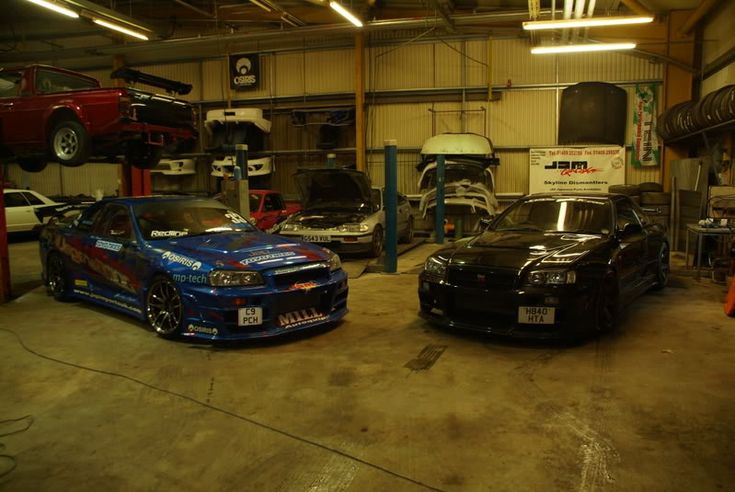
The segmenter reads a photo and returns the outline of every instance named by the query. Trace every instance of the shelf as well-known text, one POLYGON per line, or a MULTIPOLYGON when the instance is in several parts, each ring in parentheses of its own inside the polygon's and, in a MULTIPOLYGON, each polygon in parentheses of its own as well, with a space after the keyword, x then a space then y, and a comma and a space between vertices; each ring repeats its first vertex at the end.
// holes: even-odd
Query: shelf
POLYGON ((666 140, 664 140, 664 144, 669 145, 673 143, 682 142, 693 140, 697 137, 701 136, 705 140, 705 144, 707 144, 707 134, 714 133, 722 133, 735 130, 735 119, 731 119, 726 121, 691 133, 666 140))

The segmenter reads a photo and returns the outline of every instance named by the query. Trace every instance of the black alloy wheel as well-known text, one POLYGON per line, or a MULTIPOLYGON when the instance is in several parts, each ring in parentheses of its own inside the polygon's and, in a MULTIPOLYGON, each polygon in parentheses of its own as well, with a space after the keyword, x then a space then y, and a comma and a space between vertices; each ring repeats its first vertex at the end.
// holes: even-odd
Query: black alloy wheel
POLYGON ((46 285, 48 294, 52 296, 59 301, 65 301, 69 299, 66 269, 64 265, 62 257, 59 254, 53 253, 47 257, 46 274, 46 285))
POLYGON ((89 135, 83 125, 77 121, 73 120, 66 120, 58 123, 53 129, 49 137, 49 146, 53 155, 57 161, 63 165, 74 167, 79 166, 87 162, 91 151, 91 141, 89 135))
POLYGON ((160 276, 155 278, 153 282, 148 290, 146 298, 146 317, 149 324, 158 335, 164 338, 172 338, 179 332, 181 325, 183 310, 181 297, 175 284, 166 277, 160 276))
POLYGON ((658 290, 663 289, 667 285, 670 273, 670 261, 669 248, 667 243, 663 243, 660 248, 657 259, 656 282, 653 287, 654 290, 658 290))
POLYGON ((609 332, 613 330, 617 322, 619 309, 617 280, 613 273, 608 273, 601 283, 596 297, 595 312, 595 321, 596 327, 599 332, 609 332))
POLYGON ((383 249, 383 243, 384 239, 383 234, 383 230, 380 225, 376 225, 373 232, 372 237, 370 252, 370 257, 378 257, 382 253, 383 249))

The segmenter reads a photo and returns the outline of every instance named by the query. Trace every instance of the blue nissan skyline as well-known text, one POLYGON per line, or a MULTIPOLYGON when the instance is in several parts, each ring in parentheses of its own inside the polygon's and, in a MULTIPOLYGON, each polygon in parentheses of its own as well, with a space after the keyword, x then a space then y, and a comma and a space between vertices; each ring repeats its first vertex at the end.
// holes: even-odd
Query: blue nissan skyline
POLYGON ((338 255, 322 247, 260 232, 235 211, 212 199, 176 196, 155 196, 103 200, 92 205, 76 217, 52 221, 41 232, 39 243, 43 277, 48 293, 58 300, 82 299, 135 317, 148 323, 159 336, 169 339, 180 336, 214 340, 230 340, 268 337, 334 323, 347 313, 348 283, 338 255))

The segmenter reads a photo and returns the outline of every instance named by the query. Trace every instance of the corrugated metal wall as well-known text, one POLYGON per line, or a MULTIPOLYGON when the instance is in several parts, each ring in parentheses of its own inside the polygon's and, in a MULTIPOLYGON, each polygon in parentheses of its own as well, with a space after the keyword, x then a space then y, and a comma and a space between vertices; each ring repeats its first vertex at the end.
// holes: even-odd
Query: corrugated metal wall
MULTIPOLYGON (((711 20, 704 29, 703 62, 705 66, 735 47, 735 38, 732 34, 732 25, 735 18, 735 1, 722 2, 721 10, 711 20)), ((730 84, 735 84, 735 62, 730 64, 712 76, 702 81, 701 94, 703 95, 730 84)))
MULTIPOLYGON (((400 150, 399 189, 413 194, 419 176, 414 167, 418 159, 417 151, 425 139, 435 133, 469 131, 488 135, 498 149, 502 164, 497 174, 497 190, 502 193, 526 192, 528 188, 528 147, 555 145, 559 101, 563 86, 581 81, 610 81, 618 83, 662 79, 662 67, 637 57, 621 54, 539 56, 530 54, 528 42, 520 39, 472 39, 447 41, 433 41, 374 46, 366 50, 366 83, 367 90, 424 92, 424 100, 436 89, 455 89, 457 102, 384 103, 374 104, 368 94, 366 135, 368 148, 381 149, 385 139, 397 139, 400 150), (461 89, 476 91, 495 87, 486 100, 462 101, 461 89)), ((257 90, 237 92, 229 89, 226 57, 183 64, 133 67, 153 74, 190 83, 194 86, 188 100, 201 103, 219 101, 225 107, 230 100, 246 106, 248 99, 325 94, 350 94, 354 89, 354 54, 352 49, 306 49, 261 54, 261 85, 257 90)), ((289 193, 295 191, 290 177, 297 167, 322 165, 326 152, 316 150, 318 126, 294 127, 287 113, 273 114, 265 108, 274 125, 266 147, 272 151, 309 150, 301 155, 276 154, 276 173, 271 183, 289 193)), ((628 169, 627 178, 630 183, 659 180, 659 168, 642 170, 628 169)), ((382 151, 368 155, 369 171, 376 183, 383 183, 382 151)), ((76 184, 58 183, 68 189, 88 189, 82 172, 76 184)), ((110 85, 109 71, 98 71, 90 74, 110 85)), ((340 136, 342 146, 354 147, 354 134, 340 136)), ((340 154, 341 163, 354 162, 354 154, 345 151, 340 154)), ((102 182, 117 182, 117 173, 103 167, 109 175, 102 182)), ((632 123, 628 122, 628 141, 632 141, 632 123)), ((354 133, 354 126, 342 128, 343 133, 354 133)), ((630 96, 633 85, 623 85, 630 96)))
POLYGON ((119 165, 108 163, 94 163, 86 164, 80 167, 67 167, 54 163, 50 163, 43 171, 36 173, 25 173, 18 166, 12 165, 8 166, 6 177, 21 188, 30 188, 48 196, 59 195, 72 196, 81 195, 94 196, 96 190, 101 189, 106 196, 116 195, 119 187, 119 165))

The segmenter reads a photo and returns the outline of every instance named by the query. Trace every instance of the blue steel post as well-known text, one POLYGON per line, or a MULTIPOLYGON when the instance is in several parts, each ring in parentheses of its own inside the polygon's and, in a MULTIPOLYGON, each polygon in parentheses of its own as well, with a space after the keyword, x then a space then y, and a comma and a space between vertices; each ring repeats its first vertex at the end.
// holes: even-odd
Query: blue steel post
POLYGON ((236 160, 236 167, 240 168, 240 173, 241 179, 248 180, 248 154, 248 144, 235 144, 236 160))
POLYGON ((384 272, 393 273, 397 271, 397 140, 385 140, 385 191, 384 195, 386 220, 385 247, 384 272))
POLYGON ((328 169, 332 169, 336 168, 336 154, 334 153, 331 153, 327 154, 327 167, 328 169))
POLYGON ((436 244, 443 244, 444 240, 444 228, 445 210, 444 195, 445 173, 445 156, 442 154, 436 156, 436 192, 435 221, 435 240, 436 244))

